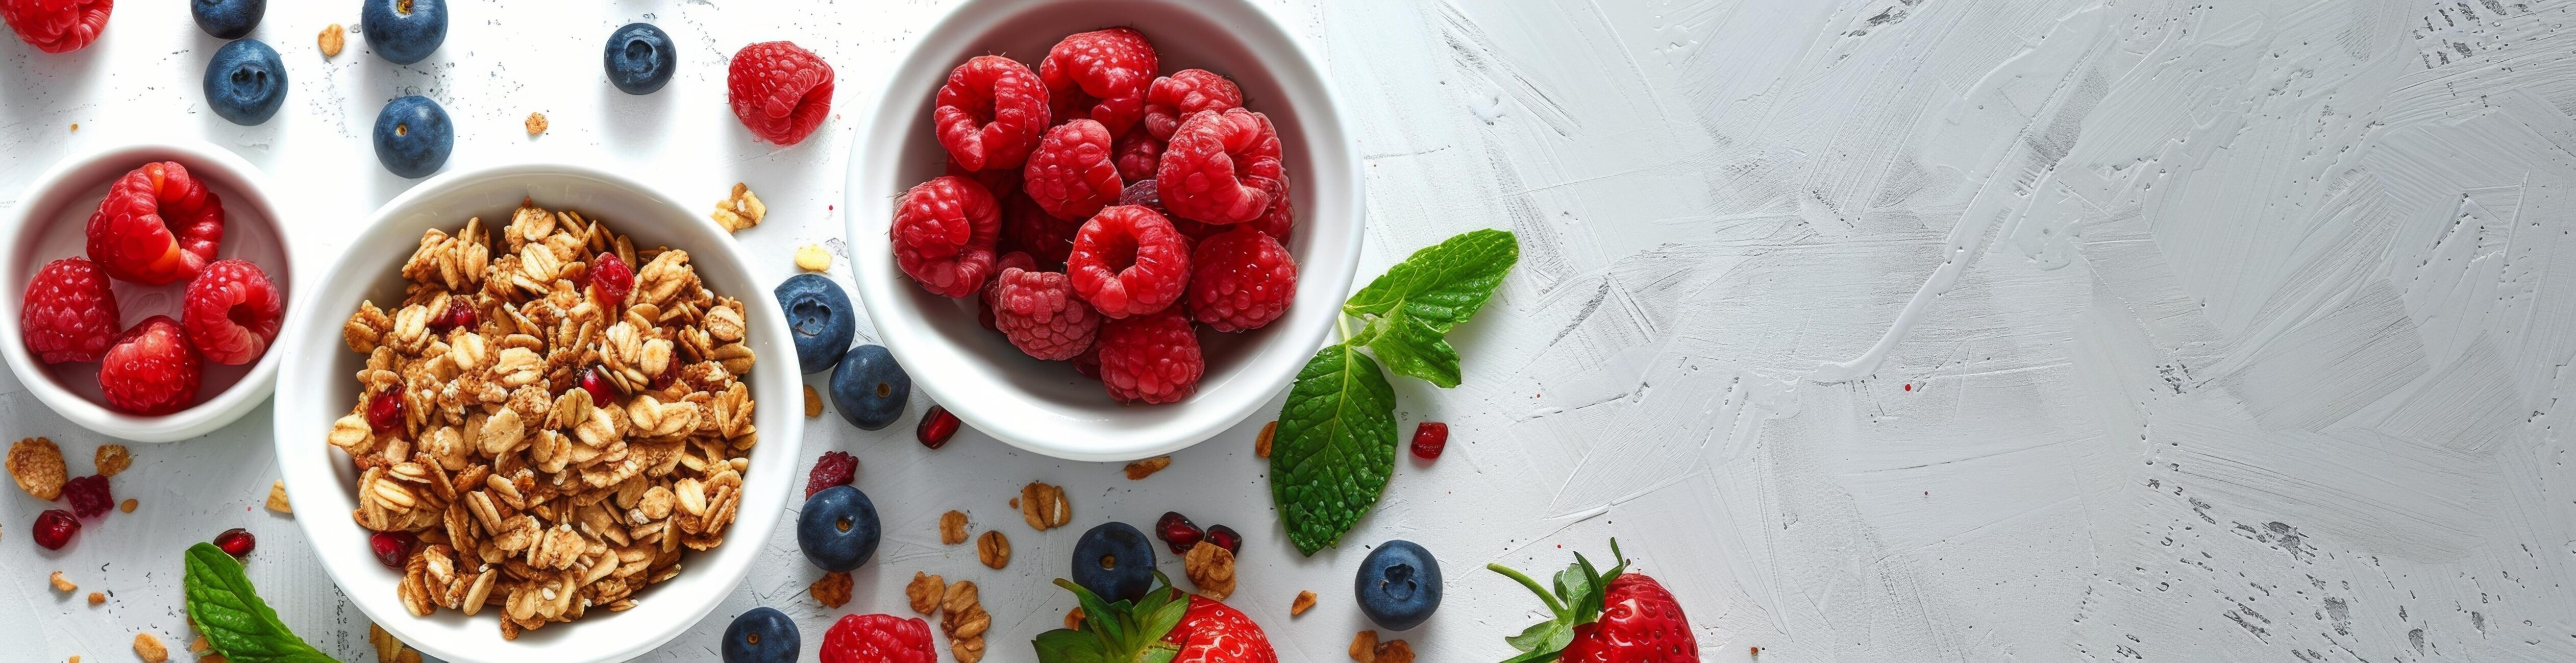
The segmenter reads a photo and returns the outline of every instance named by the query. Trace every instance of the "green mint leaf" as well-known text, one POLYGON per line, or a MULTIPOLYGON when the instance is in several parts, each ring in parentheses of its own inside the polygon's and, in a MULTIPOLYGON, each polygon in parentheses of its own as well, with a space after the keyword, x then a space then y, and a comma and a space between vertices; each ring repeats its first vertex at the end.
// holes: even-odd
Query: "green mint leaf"
POLYGON ((1397 435, 1393 413, 1395 396, 1377 363, 1348 344, 1325 347, 1299 372, 1278 420, 1269 464, 1274 503, 1292 542, 1307 556, 1332 545, 1379 500, 1393 469, 1397 435))
POLYGON ((239 561, 211 544, 200 542, 185 551, 184 589, 188 614, 215 651, 238 663, 337 663, 290 631, 264 601, 260 599, 246 576, 239 561))
POLYGON ((1105 663, 1108 657, 1099 640, 1090 634, 1068 629, 1057 629, 1042 633, 1032 641, 1040 663, 1105 663))
POLYGON ((1488 301, 1518 257, 1517 238, 1510 232, 1487 229, 1461 234, 1439 244, 1421 249, 1354 294, 1346 303, 1344 312, 1370 323, 1351 343, 1371 346, 1385 332, 1401 329, 1404 322, 1415 321, 1441 336, 1474 314, 1488 301))
POLYGON ((1456 351, 1445 339, 1441 333, 1430 328, 1420 319, 1409 317, 1386 322, 1393 327, 1378 333, 1366 344, 1387 367, 1397 373, 1423 379, 1443 388, 1455 388, 1461 381, 1460 359, 1456 351))

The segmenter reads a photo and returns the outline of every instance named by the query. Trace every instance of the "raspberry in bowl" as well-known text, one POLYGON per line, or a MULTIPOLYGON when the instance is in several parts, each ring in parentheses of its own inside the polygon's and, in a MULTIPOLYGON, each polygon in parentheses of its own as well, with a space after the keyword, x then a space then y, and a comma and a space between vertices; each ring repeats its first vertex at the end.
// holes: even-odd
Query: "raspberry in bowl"
POLYGON ((66 159, 32 182, 0 233, 0 353, 32 393, 62 417, 111 437, 142 442, 164 442, 195 437, 224 426, 268 399, 281 358, 268 349, 281 343, 282 323, 294 297, 294 261, 282 230, 285 223, 259 170, 229 151, 199 141, 114 146, 66 159))

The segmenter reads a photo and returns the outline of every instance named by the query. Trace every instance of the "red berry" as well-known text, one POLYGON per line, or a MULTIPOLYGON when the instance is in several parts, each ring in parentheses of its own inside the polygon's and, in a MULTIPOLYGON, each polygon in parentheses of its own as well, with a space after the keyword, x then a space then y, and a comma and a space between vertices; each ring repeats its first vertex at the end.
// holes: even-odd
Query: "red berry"
POLYGON ((661 390, 669 387, 678 380, 684 361, 674 358, 667 362, 665 370, 649 379, 647 383, 647 388, 653 390, 661 390))
POLYGON ((1177 309, 1168 309, 1162 312, 1109 321, 1100 332, 1099 343, 1100 376, 1111 397, 1121 402, 1170 403, 1184 399, 1193 392, 1204 371, 1204 365, 1196 335, 1189 322, 1177 309))
POLYGON ((382 565, 394 569, 403 569, 406 561, 417 543, 417 537, 409 532, 396 531, 392 532, 379 531, 372 533, 369 546, 382 565))
POLYGON ((1118 138, 1114 145, 1113 160, 1120 178, 1124 183, 1153 178, 1165 142, 1154 137, 1139 127, 1130 131, 1118 138))
POLYGON ((115 278, 154 286, 193 278, 213 259, 224 232, 225 214, 218 196, 176 162, 148 163, 116 180, 85 227, 87 255, 115 278))
POLYGON ((1289 242, 1293 231, 1293 208, 1288 194, 1285 180, 1281 180, 1274 196, 1271 206, 1259 217, 1245 224, 1271 236, 1284 246, 1289 242))
POLYGON ((1085 220, 1116 200, 1122 187, 1118 167, 1112 161, 1113 135, 1101 123, 1086 119, 1077 119, 1050 129, 1024 166, 1022 190, 1046 212, 1060 219, 1085 220))
POLYGON ((49 262, 30 281, 23 302, 21 321, 26 349, 44 363, 99 361, 118 335, 120 321, 117 303, 107 274, 98 264, 78 256, 49 262))
POLYGON ((1187 290, 1192 319, 1221 332, 1238 332, 1265 326, 1285 313, 1295 294, 1297 265, 1286 249, 1270 236, 1248 226, 1238 226, 1233 230, 1200 241, 1192 256, 1193 273, 1187 290))
POLYGON ((1203 69, 1185 69, 1157 79, 1149 86, 1141 126, 1156 140, 1168 140, 1183 119, 1201 112, 1211 111, 1220 112, 1242 106, 1242 92, 1231 80, 1203 69))
POLYGON ((64 53, 80 49, 93 42, 104 29, 111 13, 113 0, 0 0, 0 17, 26 42, 47 53, 64 53))
POLYGON ((632 291, 635 285, 635 272, 625 261, 613 252, 602 252, 595 258, 588 271, 589 284, 597 294, 602 304, 613 311, 621 308, 625 299, 632 291))
POLYGON ((904 618, 883 614, 854 615, 843 616, 826 631, 819 652, 820 663, 937 663, 939 659, 928 624, 920 618, 904 618))
POLYGON ((1097 380, 1100 376, 1099 345, 1095 334, 1095 341, 1093 346, 1074 358, 1070 361, 1077 374, 1097 380))
MULTIPOLYGON (((283 296, 258 266, 244 260, 226 259, 209 264, 187 287, 183 300, 183 326, 189 340, 210 363, 241 366, 258 360, 276 337, 282 324, 283 296)), ((457 297, 448 317, 454 317, 454 306, 463 306, 463 298, 457 297)))
POLYGON ((1238 108, 1220 112, 1204 112, 1189 117, 1180 125, 1163 151, 1156 175, 1162 205, 1180 217, 1216 224, 1243 223, 1257 218, 1270 207, 1277 181, 1283 178, 1280 141, 1266 116, 1238 108))
POLYGON ((398 389, 390 388, 373 395, 367 405, 366 416, 373 434, 380 437, 391 436, 399 436, 407 430, 406 422, 406 405, 398 389))
POLYGON ((231 528, 220 533, 212 540, 213 544, 228 554, 237 558, 245 556, 255 548, 256 542, 254 536, 242 528, 231 528))
POLYGON ((1148 178, 1128 182, 1121 192, 1117 205, 1131 205, 1143 206, 1151 209, 1157 213, 1169 216, 1161 207, 1158 191, 1154 180, 1148 178))
POLYGON ((449 305, 444 313, 430 320, 429 326, 433 331, 442 334, 460 327, 473 327, 479 320, 479 316, 465 296, 454 296, 449 299, 449 305))
MULTIPOLYGON (((997 291, 1002 281, 998 277, 987 282, 985 286, 978 291, 977 299, 978 307, 978 322, 986 329, 998 330, 993 306, 997 296, 997 291)), ((997 261, 997 272, 1013 269, 1033 270, 1035 266, 1034 260, 1025 252, 1013 251, 1004 254, 997 261)))
POLYGON ((1204 532, 1184 516, 1176 512, 1167 512, 1158 519, 1156 526, 1156 536, 1167 543, 1170 550, 1175 554, 1184 554, 1204 537, 1204 532))
POLYGON ((932 405, 917 424, 916 433, 917 438, 925 447, 936 450, 948 443, 961 425, 960 420, 942 406, 932 405))
POLYGON ((203 361, 196 349, 185 339, 180 323, 165 316, 155 315, 127 330, 104 355, 98 379, 104 397, 110 407, 131 414, 154 416, 180 411, 196 403, 203 370, 203 361))
POLYGON ((49 550, 59 550, 70 541, 82 526, 78 519, 71 512, 59 509, 51 509, 40 513, 33 527, 33 536, 37 544, 49 550))
POLYGON ((75 514, 83 518, 99 516, 113 508, 115 501, 106 477, 96 474, 70 479, 64 484, 62 492, 75 514))
POLYGON ((969 179, 945 176, 916 185, 902 197, 889 231, 899 268, 924 290, 947 297, 963 297, 978 291, 991 276, 1000 227, 999 203, 982 186, 969 179))
POLYGON ((1060 270, 1071 250, 1074 239, 1082 223, 1055 218, 1022 193, 1007 197, 1002 203, 1002 233, 998 251, 1003 253, 1024 252, 1033 262, 1025 268, 1033 269, 1042 266, 1050 270, 1060 270))
POLYGON ((985 186, 986 190, 998 200, 1007 200, 1020 191, 1022 170, 1018 165, 1004 168, 996 168, 979 171, 967 170, 953 160, 947 163, 944 175, 963 177, 974 180, 985 186))
POLYGON ((1102 318, 1074 293, 1065 274, 1010 268, 997 277, 994 301, 995 328, 1004 333, 1011 343, 1033 358, 1051 361, 1072 359, 1092 346, 1102 318))
POLYGON ((814 131, 828 115, 834 88, 834 69, 818 56, 788 41, 752 43, 738 51, 731 60, 727 78, 730 105, 737 118, 759 139, 779 145, 795 145, 814 131))
POLYGON ((1207 541, 1225 549, 1230 553, 1239 553, 1242 543, 1242 538, 1240 534, 1228 526, 1220 524, 1212 525, 1206 530, 1205 537, 1207 541))
POLYGON ((595 407, 605 407, 614 400, 615 395, 614 388, 602 374, 595 367, 581 369, 577 379, 577 385, 590 394, 595 407))
POLYGON ((1188 249, 1184 239, 1163 216, 1141 206, 1118 206, 1105 209, 1081 227, 1067 261, 1067 271, 1074 289, 1099 312, 1113 319, 1165 310, 1183 295, 1190 273, 1188 249))
POLYGON ((1038 75, 1019 62, 1000 56, 986 55, 972 58, 955 68, 935 96, 934 119, 937 137, 956 165, 968 171, 992 171, 1018 168, 1035 148, 1050 119, 1047 90, 1038 75))
POLYGON ((845 452, 831 451, 821 455, 811 469, 805 495, 807 499, 827 488, 844 485, 851 485, 854 480, 857 464, 855 457, 845 452))
POLYGON ((1085 117, 1106 126, 1111 136, 1124 133, 1142 118, 1146 94, 1159 68, 1157 51, 1139 31, 1126 27, 1116 27, 1070 35, 1052 47, 1040 64, 1039 73, 1051 97, 1056 122, 1085 117))
POLYGON ((1448 428, 1445 423, 1435 422, 1419 422, 1410 443, 1411 452, 1417 457, 1426 461, 1438 458, 1444 449, 1448 436, 1448 428))

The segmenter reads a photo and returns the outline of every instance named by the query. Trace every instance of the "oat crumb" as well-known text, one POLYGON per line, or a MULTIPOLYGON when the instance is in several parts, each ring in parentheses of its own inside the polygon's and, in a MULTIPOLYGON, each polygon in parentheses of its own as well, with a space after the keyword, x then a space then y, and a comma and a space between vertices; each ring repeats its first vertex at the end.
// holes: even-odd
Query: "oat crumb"
POLYGON ((1291 611, 1292 617, 1301 615, 1315 606, 1317 601, 1317 596, 1312 590, 1304 590, 1299 593, 1292 602, 1291 611))
POLYGON ((823 400, 816 389, 810 385, 804 385, 803 390, 805 416, 809 418, 819 417, 823 410, 823 400))
POLYGON ((1274 437, 1278 422, 1274 420, 1265 424, 1257 436, 1255 444, 1255 457, 1267 459, 1270 455, 1274 437))
POLYGON ((829 572, 809 586, 809 594, 825 607, 835 609, 839 608, 851 598, 853 580, 848 572, 829 572))
POLYGON ((106 596, 102 592, 92 591, 87 598, 88 604, 93 606, 103 604, 106 600, 106 596))
POLYGON ((543 133, 549 128, 548 118, 541 112, 531 112, 524 122, 527 134, 532 137, 543 133))
POLYGON ((211 647, 210 642, 202 635, 197 635, 188 646, 188 650, 193 653, 202 653, 208 651, 211 647))
POLYGON ((138 499, 129 498, 122 501, 118 509, 123 513, 132 513, 139 505, 138 499))
POLYGON ((168 652, 166 647, 155 637, 149 633, 137 633, 134 639, 133 648, 137 655, 147 663, 165 663, 168 659, 168 652))
POLYGON ((321 30, 317 37, 317 45, 326 59, 336 57, 342 50, 345 43, 345 30, 342 25, 334 23, 321 30))
POLYGON ((832 258, 829 252, 820 245, 808 244, 799 248, 795 254, 794 261, 799 268, 809 272, 827 272, 832 264, 832 258))
POLYGON ((77 585, 69 581, 63 576, 62 572, 57 570, 51 573, 48 580, 55 591, 67 593, 73 592, 77 589, 77 585))
POLYGON ((766 208, 763 202, 747 188, 747 184, 739 182, 732 187, 728 199, 718 202, 710 217, 728 232, 735 232, 758 225, 765 218, 766 208))
POLYGON ((266 499, 265 505, 267 509, 278 513, 291 515, 293 511, 283 484, 282 480, 274 481, 266 499))
POLYGON ((106 444, 97 448, 94 454, 94 465, 99 475, 111 478, 131 466, 131 454, 127 447, 117 444, 106 444))
POLYGON ((1165 455, 1132 462, 1126 465, 1125 470, 1126 477, 1131 480, 1141 480, 1168 467, 1172 461, 1171 456, 1165 455))

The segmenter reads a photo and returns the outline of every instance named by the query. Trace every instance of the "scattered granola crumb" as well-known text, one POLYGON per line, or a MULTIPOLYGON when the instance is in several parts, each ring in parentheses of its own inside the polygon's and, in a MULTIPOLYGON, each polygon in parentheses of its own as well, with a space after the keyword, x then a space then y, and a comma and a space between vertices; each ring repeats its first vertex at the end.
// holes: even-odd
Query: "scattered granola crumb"
POLYGON ((1008 563, 1011 550, 1007 539, 999 530, 989 530, 978 538, 977 551, 979 560, 990 568, 998 570, 1004 568, 1008 563))
POLYGON ((1749 649, 1749 656, 1758 657, 1760 653, 1761 648, 1757 646, 1751 646, 1749 649))
POLYGON ((527 117, 524 123, 527 134, 532 137, 544 133, 549 127, 548 118, 541 112, 532 112, 527 117))
POLYGON ((850 599, 852 590, 852 579, 849 573, 837 571, 827 573, 810 586, 809 594, 827 608, 838 609, 850 599))
POLYGON ((980 596, 976 585, 970 581, 961 581, 948 587, 940 602, 942 612, 941 627, 950 640, 950 651, 958 663, 977 663, 985 654, 984 634, 989 628, 991 618, 980 603, 980 596))
POLYGON ((741 182, 732 187, 729 198, 717 204, 711 218, 729 232, 735 232, 758 225, 765 216, 765 204, 741 182))
POLYGON ((8 471, 21 489, 40 500, 51 501, 59 498, 69 477, 59 448, 49 438, 34 437, 20 440, 11 446, 6 462, 8 471))
POLYGON ((139 501, 133 498, 129 498, 122 501, 118 509, 123 513, 132 513, 139 505, 139 501))
POLYGON ((73 655, 68 658, 67 663, 80 663, 81 659, 80 655, 73 655))
POLYGON ((73 592, 77 589, 77 585, 67 580, 63 575, 61 571, 57 570, 52 572, 49 577, 49 581, 52 587, 55 591, 67 593, 73 592))
POLYGON ((1378 646, 1378 633, 1373 630, 1363 630, 1356 634, 1349 647, 1349 657, 1360 663, 1374 663, 1378 646))
POLYGON ((942 577, 938 575, 930 575, 917 571, 915 577, 906 587, 906 593, 911 609, 917 613, 927 616, 936 614, 945 595, 946 585, 942 577))
POLYGON ((1257 436, 1255 446, 1255 453, 1258 458, 1269 458, 1278 421, 1274 420, 1265 424, 1257 436))
POLYGON ((832 264, 832 259, 830 253, 820 245, 808 244, 799 248, 795 254, 794 261, 799 268, 811 272, 827 272, 832 264))
POLYGON ((1065 628, 1069 630, 1078 630, 1082 624, 1085 614, 1082 608, 1078 606, 1069 611, 1064 618, 1065 628))
POLYGON ((1169 466, 1172 461, 1170 456, 1164 455, 1132 462, 1126 465, 1125 473, 1129 480, 1141 480, 1169 466))
POLYGON ((803 389, 805 417, 810 418, 818 417, 823 411, 823 399, 815 388, 810 385, 805 385, 803 389))
POLYGON ((107 444, 99 446, 94 454, 94 464, 99 475, 108 477, 112 477, 131 466, 131 456, 127 447, 117 444, 107 444))
POLYGON ((79 131, 79 123, 71 123, 69 131, 75 133, 79 131))
POLYGON ((1415 656, 1407 641, 1399 639, 1380 644, 1373 663, 1413 663, 1415 656))
POLYGON ((1411 663, 1416 658, 1408 643, 1403 640, 1396 640, 1379 643, 1378 634, 1373 630, 1366 630, 1358 633, 1351 644, 1349 654, 1352 659, 1361 663, 1411 663))
POLYGON ((282 480, 274 481, 266 499, 265 506, 268 510, 291 515, 293 511, 283 484, 282 480))
POLYGON ((106 600, 106 596, 103 592, 93 591, 87 597, 88 604, 93 606, 103 604, 106 600))
POLYGON ((191 642, 187 649, 193 653, 200 653, 205 652, 211 648, 210 642, 202 635, 197 635, 191 642))
POLYGON ((1062 487, 1033 481, 1023 487, 1020 497, 1014 501, 1014 506, 1022 511, 1025 521, 1032 527, 1041 531, 1066 524, 1070 521, 1070 506, 1062 487))
POLYGON ((168 650, 158 639, 149 633, 137 633, 134 639, 133 646, 135 652, 145 663, 165 663, 168 659, 168 650))
POLYGON ((1292 616, 1299 616, 1314 607, 1317 601, 1317 596, 1312 590, 1303 590, 1295 598, 1290 609, 1292 616))
POLYGON ((1201 540, 1185 554, 1184 559, 1186 575, 1199 590, 1199 594, 1207 598, 1221 602, 1231 595, 1236 587, 1235 557, 1232 552, 1210 541, 1201 540))
POLYGON ((333 23, 324 28, 317 36, 317 45, 326 59, 335 57, 342 51, 345 41, 345 29, 341 24, 333 23))
POLYGON ((948 545, 953 545, 961 543, 967 539, 966 528, 968 517, 962 511, 951 510, 942 515, 939 527, 942 543, 948 545))

